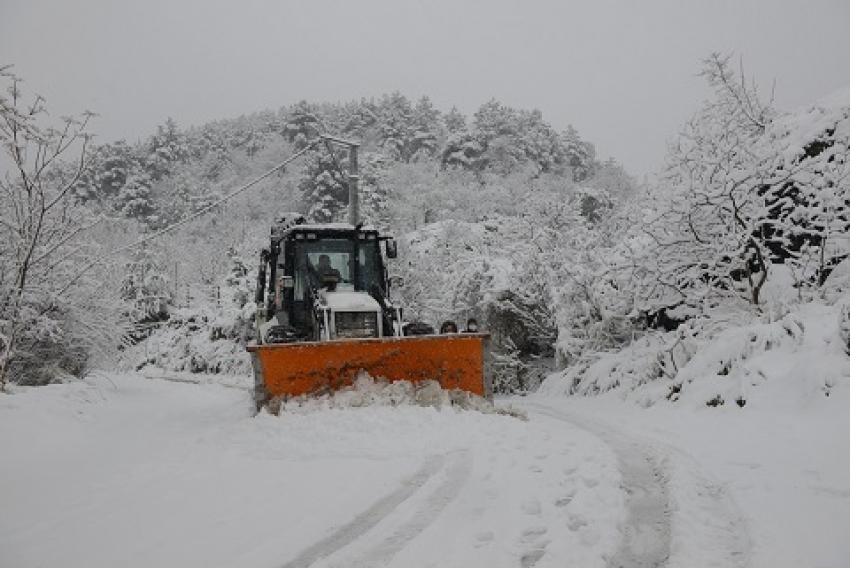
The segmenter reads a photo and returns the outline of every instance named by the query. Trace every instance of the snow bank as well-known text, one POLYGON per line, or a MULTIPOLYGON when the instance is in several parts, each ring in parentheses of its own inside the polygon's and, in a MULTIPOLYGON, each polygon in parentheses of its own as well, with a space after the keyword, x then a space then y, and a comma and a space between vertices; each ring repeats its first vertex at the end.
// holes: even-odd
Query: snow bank
POLYGON ((782 407, 806 406, 831 396, 837 390, 849 391, 850 387, 850 362, 847 339, 840 330, 847 326, 844 304, 828 305, 817 301, 797 307, 778 321, 765 323, 760 317, 744 323, 730 324, 714 333, 703 327, 701 335, 692 334, 686 325, 676 332, 648 335, 616 353, 605 353, 584 361, 548 378, 541 387, 540 393, 590 395, 611 393, 644 406, 651 406, 662 401, 680 401, 690 406, 751 405, 774 405, 782 407))

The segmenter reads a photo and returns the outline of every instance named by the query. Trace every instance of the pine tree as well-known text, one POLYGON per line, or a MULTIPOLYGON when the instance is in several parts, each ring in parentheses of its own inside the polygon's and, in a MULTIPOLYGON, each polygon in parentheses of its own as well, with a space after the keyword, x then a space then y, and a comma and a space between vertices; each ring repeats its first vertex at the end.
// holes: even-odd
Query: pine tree
POLYGON ((582 141, 579 136, 577 131, 570 125, 567 130, 561 135, 561 142, 565 156, 565 161, 572 169, 573 180, 577 182, 583 181, 592 175, 595 156, 595 150, 592 144, 582 141))
POLYGON ((130 148, 123 140, 112 144, 103 146, 99 150, 100 157, 97 172, 96 182, 98 194, 102 196, 115 196, 125 184, 133 166, 133 159, 130 148))
POLYGON ((382 153, 397 161, 409 162, 412 156, 412 142, 414 130, 413 111, 409 100, 399 92, 395 92, 382 98, 378 106, 378 123, 379 143, 382 153))
MULTIPOLYGON (((305 204, 309 207, 307 216, 313 221, 321 223, 339 221, 343 212, 348 205, 348 189, 345 176, 332 157, 323 148, 308 153, 298 186, 305 204)), ((340 167, 345 168, 345 161, 340 157, 340 167)))
POLYGON ((157 129, 157 133, 150 140, 148 144, 148 154, 146 162, 150 177, 154 180, 158 180, 172 172, 175 167, 188 159, 189 153, 185 135, 181 132, 174 120, 169 118, 164 125, 160 125, 157 129))
POLYGON ((382 154, 376 153, 367 153, 364 157, 361 167, 359 188, 360 192, 361 214, 364 220, 380 228, 387 228, 389 223, 389 207, 390 191, 387 181, 387 175, 391 167, 391 160, 382 154))
POLYGON ((132 173, 120 190, 117 199, 117 205, 123 217, 135 219, 146 225, 149 221, 149 216, 154 213, 155 209, 152 201, 151 190, 151 181, 149 176, 142 171, 132 173))
POLYGON ((454 134, 466 130, 466 118, 455 106, 450 111, 443 116, 443 120, 445 127, 450 134, 454 134))
POLYGON ((413 110, 412 117, 412 131, 409 143, 409 149, 411 160, 416 161, 432 158, 437 153, 440 124, 440 112, 434 108, 428 97, 422 97, 417 103, 413 110))
POLYGON ((289 112, 284 125, 284 135, 289 142, 293 144, 296 150, 300 150, 307 146, 315 137, 316 133, 320 131, 319 120, 313 107, 305 101, 302 100, 293 107, 289 112))

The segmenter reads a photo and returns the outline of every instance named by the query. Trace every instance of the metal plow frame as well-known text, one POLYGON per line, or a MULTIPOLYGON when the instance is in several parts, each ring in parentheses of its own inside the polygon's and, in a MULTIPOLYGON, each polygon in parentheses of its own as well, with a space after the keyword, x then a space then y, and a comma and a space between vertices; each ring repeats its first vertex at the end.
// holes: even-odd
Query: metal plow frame
POLYGON ((413 382, 436 380, 443 389, 457 389, 492 399, 489 364, 485 346, 490 334, 466 334, 438 335, 260 345, 246 348, 251 353, 255 382, 255 399, 258 409, 274 397, 283 396, 287 397, 332 392, 353 384, 362 369, 375 378, 384 378, 390 381, 405 380, 413 382))

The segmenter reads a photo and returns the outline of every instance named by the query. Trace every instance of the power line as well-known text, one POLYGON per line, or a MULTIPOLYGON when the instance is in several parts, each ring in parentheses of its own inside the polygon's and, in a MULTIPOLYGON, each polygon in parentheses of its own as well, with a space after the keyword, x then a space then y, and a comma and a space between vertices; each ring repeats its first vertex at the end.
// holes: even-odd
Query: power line
POLYGON ((213 203, 204 207, 193 214, 165 228, 123 247, 110 251, 106 256, 112 256, 133 248, 168 233, 185 224, 201 216, 220 205, 224 203, 268 177, 311 149, 321 141, 321 138, 310 143, 304 148, 283 162, 274 167, 263 174, 213 203))
POLYGON ((215 202, 202 208, 193 214, 167 227, 125 246, 109 251, 84 267, 61 288, 56 295, 60 295, 74 284, 78 279, 95 266, 116 255, 136 247, 170 232, 210 211, 250 188, 287 165, 316 146, 323 138, 317 138, 301 150, 256 178, 215 202))

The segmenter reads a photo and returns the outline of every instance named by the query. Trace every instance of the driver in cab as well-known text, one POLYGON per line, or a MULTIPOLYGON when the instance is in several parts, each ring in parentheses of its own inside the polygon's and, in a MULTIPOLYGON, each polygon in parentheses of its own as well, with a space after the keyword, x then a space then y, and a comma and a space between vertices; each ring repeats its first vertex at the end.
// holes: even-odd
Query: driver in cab
POLYGON ((325 254, 319 255, 318 263, 316 267, 316 272, 321 287, 326 287, 332 291, 340 280, 340 272, 331 265, 329 256, 325 254))

